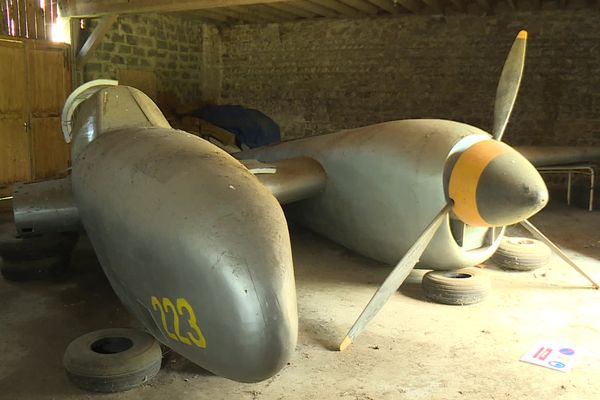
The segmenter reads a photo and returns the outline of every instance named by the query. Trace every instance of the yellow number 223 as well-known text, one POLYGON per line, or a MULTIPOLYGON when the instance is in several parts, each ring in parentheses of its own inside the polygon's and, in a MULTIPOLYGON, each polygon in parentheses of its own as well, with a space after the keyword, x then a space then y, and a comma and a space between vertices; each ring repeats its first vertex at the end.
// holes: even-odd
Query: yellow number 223
POLYGON ((201 348, 206 348, 206 341, 204 336, 197 323, 196 316, 193 309, 187 300, 183 298, 176 299, 175 306, 169 298, 163 297, 162 302, 155 296, 151 296, 151 304, 154 310, 160 312, 161 316, 161 320, 164 330, 168 337, 176 341, 179 341, 187 345, 194 345, 201 348), (189 331, 186 336, 182 336, 180 329, 180 325, 179 316, 184 317, 184 311, 186 315, 189 331), (167 318, 167 314, 173 314, 173 327, 174 332, 169 330, 167 318))

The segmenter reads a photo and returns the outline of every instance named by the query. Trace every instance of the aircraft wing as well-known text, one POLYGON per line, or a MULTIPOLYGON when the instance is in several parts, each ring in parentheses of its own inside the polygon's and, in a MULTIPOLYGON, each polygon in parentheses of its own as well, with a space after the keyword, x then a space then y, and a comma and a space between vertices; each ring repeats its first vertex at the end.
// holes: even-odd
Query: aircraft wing
POLYGON ((328 178, 320 163, 313 159, 308 157, 299 157, 264 163, 254 159, 239 160, 245 167, 258 178, 261 183, 276 197, 281 205, 305 199, 313 196, 322 191, 328 178))
POLYGON ((535 167, 540 167, 556 165, 561 165, 581 163, 591 163, 600 164, 600 146, 515 146, 515 149, 528 159, 535 167))

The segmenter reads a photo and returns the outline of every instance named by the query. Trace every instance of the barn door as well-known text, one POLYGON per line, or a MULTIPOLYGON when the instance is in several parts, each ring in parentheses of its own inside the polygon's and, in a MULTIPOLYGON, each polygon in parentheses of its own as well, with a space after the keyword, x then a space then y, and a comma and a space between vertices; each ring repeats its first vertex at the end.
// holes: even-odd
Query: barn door
POLYGON ((12 183, 31 179, 30 138, 28 134, 28 108, 26 76, 26 58, 25 45, 22 41, 10 40, 0 40, 0 186, 12 183))
POLYGON ((39 41, 30 41, 27 51, 28 61, 28 68, 31 148, 32 170, 32 179, 36 180, 58 175, 65 172, 69 166, 70 156, 70 146, 65 143, 61 130, 60 116, 64 102, 70 91, 70 72, 68 66, 68 55, 65 47, 39 41))
POLYGON ((63 103, 70 90, 70 71, 68 63, 68 45, 26 39, 0 38, 0 194, 10 194, 12 184, 16 182, 36 180, 64 173, 69 166, 70 158, 69 146, 64 143, 60 127, 60 115, 63 103))

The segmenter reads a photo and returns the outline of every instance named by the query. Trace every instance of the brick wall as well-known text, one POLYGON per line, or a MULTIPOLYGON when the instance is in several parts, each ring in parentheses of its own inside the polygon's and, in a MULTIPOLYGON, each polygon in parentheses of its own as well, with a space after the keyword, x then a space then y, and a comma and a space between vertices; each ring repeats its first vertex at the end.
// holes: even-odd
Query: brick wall
POLYGON ((158 93, 172 93, 182 102, 197 102, 201 97, 201 83, 203 79, 202 59, 203 27, 201 23, 171 16, 149 14, 138 16, 121 16, 106 35, 86 66, 84 72, 84 81, 101 78, 118 79, 118 69, 131 69, 153 71, 156 76, 158 93))
POLYGON ((222 78, 220 102, 240 104, 262 110, 273 117, 281 126, 287 138, 318 134, 395 119, 423 117, 461 120, 486 129, 490 129, 496 84, 506 55, 518 30, 524 27, 529 30, 530 36, 525 79, 505 139, 512 144, 600 144, 600 13, 591 10, 511 14, 486 17, 467 16, 435 17, 414 15, 372 19, 313 21, 294 23, 237 26, 220 30, 222 78))

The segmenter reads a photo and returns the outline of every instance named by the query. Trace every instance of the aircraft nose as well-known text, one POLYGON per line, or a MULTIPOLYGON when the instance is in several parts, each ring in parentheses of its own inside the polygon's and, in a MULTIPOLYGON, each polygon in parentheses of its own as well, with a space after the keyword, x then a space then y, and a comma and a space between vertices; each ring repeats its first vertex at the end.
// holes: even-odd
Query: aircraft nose
POLYGON ((502 142, 491 140, 487 140, 475 144, 462 153, 459 157, 451 173, 448 189, 449 195, 454 202, 453 212, 465 223, 478 226, 501 226, 513 224, 528 218, 542 209, 548 203, 548 193, 545 183, 533 165, 518 152, 502 142))

